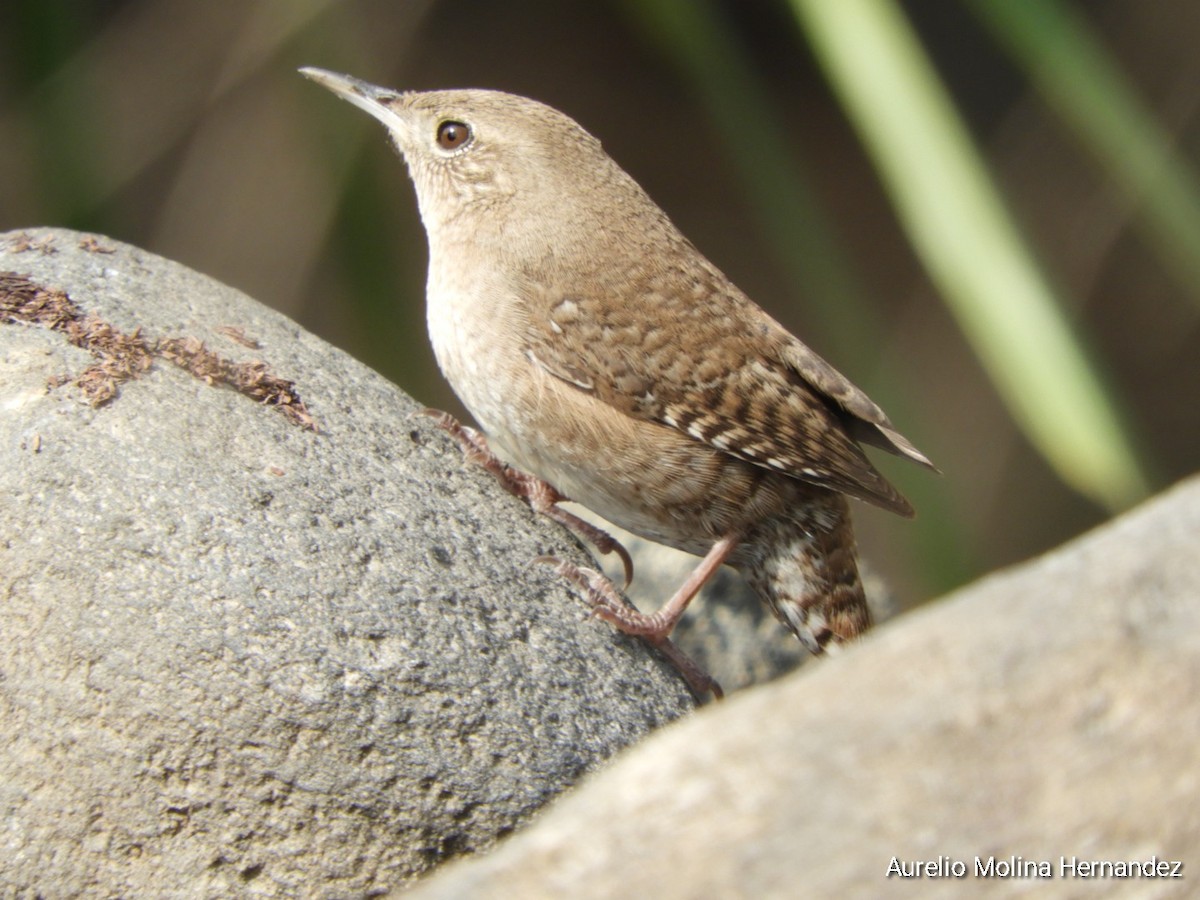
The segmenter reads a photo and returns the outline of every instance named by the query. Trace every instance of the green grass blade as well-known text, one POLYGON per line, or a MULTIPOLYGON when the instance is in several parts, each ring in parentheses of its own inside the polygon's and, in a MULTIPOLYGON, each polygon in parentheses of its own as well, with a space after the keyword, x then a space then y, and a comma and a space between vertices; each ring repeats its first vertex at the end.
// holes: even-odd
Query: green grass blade
POLYGON ((1132 205, 1151 247, 1200 306, 1200 179, 1173 149, 1172 140, 1147 109, 1105 51, 1084 17, 1057 0, 972 0, 977 15, 1025 69, 1031 81, 1052 108, 1074 131, 1132 205))
POLYGON ((1128 436, 1098 376, 1062 312, 1062 306, 1019 235, 963 125, 903 14, 888 0, 790 0, 830 80, 871 155, 914 247, 1019 425, 1066 482, 1112 510, 1125 506, 1146 493, 1146 481, 1128 436))

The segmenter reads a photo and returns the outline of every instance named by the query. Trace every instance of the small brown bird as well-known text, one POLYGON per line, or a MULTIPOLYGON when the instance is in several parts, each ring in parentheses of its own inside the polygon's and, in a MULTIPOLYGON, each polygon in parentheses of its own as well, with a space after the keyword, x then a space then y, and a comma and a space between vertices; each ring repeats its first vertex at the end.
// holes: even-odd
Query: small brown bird
POLYGON ((865 394, 751 301, 694 247, 588 132, 564 114, 530 99, 490 90, 396 92, 319 68, 300 71, 383 122, 408 166, 430 245, 426 316, 435 355, 448 381, 487 437, 443 418, 469 452, 534 507, 597 542, 601 550, 620 552, 631 577, 628 557, 615 541, 555 505, 568 497, 638 535, 704 557, 698 568, 656 614, 631 610, 602 574, 563 563, 558 570, 582 586, 597 614, 625 632, 642 636, 669 654, 697 692, 720 688, 667 639, 691 598, 724 562, 740 570, 775 614, 814 653, 857 636, 871 623, 856 565, 847 495, 909 517, 913 508, 864 456, 860 441, 934 468, 865 394))

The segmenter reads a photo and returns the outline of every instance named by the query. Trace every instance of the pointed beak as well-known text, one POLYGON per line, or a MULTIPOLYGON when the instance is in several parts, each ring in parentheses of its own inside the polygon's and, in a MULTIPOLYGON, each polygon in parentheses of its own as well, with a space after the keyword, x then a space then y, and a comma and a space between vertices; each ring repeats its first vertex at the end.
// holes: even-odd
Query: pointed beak
POLYGON ((394 90, 380 87, 346 75, 314 67, 303 67, 298 70, 301 74, 325 87, 340 97, 357 106, 381 122, 390 129, 404 129, 404 121, 390 105, 402 96, 394 90))

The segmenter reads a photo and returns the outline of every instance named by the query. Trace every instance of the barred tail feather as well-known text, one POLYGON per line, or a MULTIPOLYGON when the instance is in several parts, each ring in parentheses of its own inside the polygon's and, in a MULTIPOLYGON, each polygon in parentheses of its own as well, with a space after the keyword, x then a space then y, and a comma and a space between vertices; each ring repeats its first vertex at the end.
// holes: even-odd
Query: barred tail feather
POLYGON ((765 521, 755 526, 743 545, 754 552, 737 563, 748 581, 781 622, 791 630, 812 653, 821 654, 828 645, 852 640, 870 627, 871 620, 857 566, 855 544, 846 497, 831 491, 823 491, 791 512, 765 521))

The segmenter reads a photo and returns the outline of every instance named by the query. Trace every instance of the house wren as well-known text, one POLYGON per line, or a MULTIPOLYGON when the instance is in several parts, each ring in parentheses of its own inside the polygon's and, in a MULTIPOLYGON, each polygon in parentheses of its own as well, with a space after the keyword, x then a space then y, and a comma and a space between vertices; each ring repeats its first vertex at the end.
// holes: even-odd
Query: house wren
POLYGON ((427 322, 436 358, 446 378, 487 437, 443 418, 471 454, 535 507, 614 550, 620 545, 555 504, 569 497, 638 535, 704 557, 696 571, 659 612, 647 616, 629 608, 601 574, 560 563, 559 571, 581 585, 599 617, 666 650, 697 690, 720 689, 667 640, 688 602, 723 562, 738 569, 777 616, 814 653, 858 635, 871 623, 857 569, 847 495, 909 517, 913 508, 873 467, 858 444, 867 443, 933 468, 866 395, 752 302, 694 247, 588 132, 564 114, 528 98, 483 89, 399 93, 319 68, 300 71, 381 121, 408 165, 428 239, 427 322), (491 455, 489 440, 507 462, 491 455))

